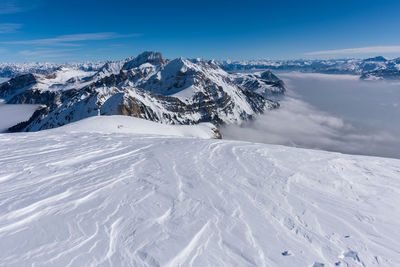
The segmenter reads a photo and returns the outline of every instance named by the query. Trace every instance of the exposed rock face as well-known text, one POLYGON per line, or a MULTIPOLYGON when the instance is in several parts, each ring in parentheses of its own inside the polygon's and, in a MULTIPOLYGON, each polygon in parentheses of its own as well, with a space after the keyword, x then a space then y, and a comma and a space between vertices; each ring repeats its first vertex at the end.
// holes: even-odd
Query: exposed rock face
POLYGON ((30 74, 17 77, 0 86, 0 97, 5 98, 8 103, 32 103, 46 105, 39 108, 28 121, 13 127, 13 131, 36 131, 55 127, 91 116, 95 116, 99 108, 102 115, 127 115, 159 122, 173 124, 193 124, 201 122, 212 122, 216 124, 237 122, 250 119, 255 115, 279 106, 277 102, 269 100, 268 96, 283 94, 285 90, 283 82, 269 71, 259 74, 229 74, 222 70, 215 61, 191 60, 180 58, 172 60, 164 60, 159 52, 144 52, 135 58, 131 58, 118 62, 108 62, 96 72, 85 73, 67 68, 60 68, 50 75, 34 75, 30 74))
POLYGON ((18 92, 16 91, 30 86, 36 83, 37 82, 36 77, 35 75, 31 74, 27 74, 15 77, 4 83, 0 84, 0 98, 6 98, 10 96, 16 95, 18 92))
POLYGON ((236 74, 237 78, 236 77, 236 82, 242 85, 242 86, 267 98, 273 95, 280 95, 285 93, 285 87, 284 82, 271 72, 272 71, 267 70, 259 74, 236 74))
POLYGON ((161 53, 157 52, 152 52, 146 51, 141 54, 135 58, 132 58, 132 60, 128 60, 123 66, 122 68, 123 70, 127 70, 139 67, 144 64, 147 63, 153 65, 159 65, 164 64, 161 53))

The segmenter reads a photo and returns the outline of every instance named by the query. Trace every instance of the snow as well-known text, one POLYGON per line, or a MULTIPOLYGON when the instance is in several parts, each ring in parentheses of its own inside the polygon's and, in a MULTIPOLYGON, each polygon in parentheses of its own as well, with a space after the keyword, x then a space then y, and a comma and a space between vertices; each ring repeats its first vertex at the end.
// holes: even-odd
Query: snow
POLYGON ((1 84, 9 80, 9 78, 6 78, 0 77, 0 84, 1 84))
POLYGON ((36 86, 39 90, 52 91, 75 89, 81 88, 88 84, 84 82, 80 84, 76 84, 84 78, 95 74, 95 72, 88 72, 80 70, 64 67, 60 67, 57 71, 53 73, 54 77, 50 76, 46 76, 41 78, 36 86))
POLYGON ((176 92, 178 93, 171 94, 171 96, 175 97, 181 100, 182 101, 187 101, 187 100, 192 98, 195 94, 195 93, 199 91, 199 89, 192 85, 183 90, 176 92))
POLYGON ((194 137, 208 139, 214 137, 215 133, 212 129, 216 129, 214 125, 210 123, 202 123, 195 125, 169 125, 158 123, 151 121, 128 116, 116 115, 112 116, 96 116, 87 118, 74 123, 68 124, 52 131, 59 131, 63 133, 78 133, 82 132, 99 133, 121 133, 142 134, 187 137, 194 137))
POLYGON ((100 117, 85 119, 77 123, 55 129, 32 133, 0 134, 0 263, 10 266, 285 266, 400 266, 400 160, 350 155, 270 145, 232 141, 174 137, 144 134, 148 123, 136 119, 126 123, 119 117, 100 117))
MULTIPOLYGON (((23 63, 7 62, 0 62, 0 73, 4 73, 1 75, 7 77, 12 77, 16 75, 20 75, 26 73, 47 74, 52 72, 56 70, 60 65, 60 64, 49 62, 27 62, 23 63), (5 76, 4 74, 11 74, 10 76, 5 76)), ((107 62, 92 61, 87 62, 67 62, 62 65, 64 66, 76 69, 84 70, 88 71, 98 69, 103 66, 107 62)))
POLYGON ((379 75, 380 71, 384 70, 387 74, 391 73, 391 79, 398 77, 398 66, 396 65, 400 60, 399 58, 395 59, 386 59, 380 56, 379 57, 364 59, 311 59, 307 60, 303 59, 289 60, 275 60, 277 61, 268 60, 232 61, 226 61, 218 62, 223 69, 231 71, 248 71, 266 69, 285 71, 291 71, 295 70, 305 72, 319 73, 344 74, 360 75, 363 77, 371 73, 376 73, 379 75))
POLYGON ((28 120, 33 113, 39 105, 21 104, 8 104, 4 103, 0 98, 0 133, 6 131, 11 127, 21 122, 28 120))

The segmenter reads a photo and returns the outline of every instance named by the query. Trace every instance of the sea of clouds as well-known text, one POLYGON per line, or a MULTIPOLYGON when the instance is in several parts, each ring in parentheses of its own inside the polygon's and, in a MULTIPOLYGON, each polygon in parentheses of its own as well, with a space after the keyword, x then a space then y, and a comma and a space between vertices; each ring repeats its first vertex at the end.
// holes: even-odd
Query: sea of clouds
POLYGON ((278 74, 286 83, 288 90, 286 95, 281 102, 281 106, 278 110, 269 111, 253 120, 239 126, 231 125, 223 127, 221 131, 224 138, 264 143, 286 145, 298 147, 327 150, 346 153, 400 158, 400 83, 383 81, 361 81, 358 76, 348 75, 336 75, 301 73, 292 72, 278 74))

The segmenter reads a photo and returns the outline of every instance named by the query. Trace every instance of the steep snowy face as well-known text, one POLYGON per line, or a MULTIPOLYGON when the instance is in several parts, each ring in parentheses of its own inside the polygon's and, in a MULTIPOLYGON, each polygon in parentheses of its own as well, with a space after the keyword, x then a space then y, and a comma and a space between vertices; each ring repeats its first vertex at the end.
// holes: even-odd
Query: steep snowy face
MULTIPOLYGON (((0 97, 6 98, 8 103, 32 103, 45 105, 36 112, 29 121, 12 128, 13 131, 34 131, 56 127, 74 121, 97 114, 99 108, 104 115, 127 115, 170 124, 193 124, 201 122, 226 123, 233 123, 249 119, 254 115, 279 106, 277 102, 268 99, 272 94, 284 94, 284 83, 274 75, 266 72, 260 75, 230 74, 221 69, 215 61, 177 59, 173 60, 164 60, 159 52, 145 52, 134 58, 130 58, 119 62, 108 62, 96 72, 89 72, 63 67, 49 75, 33 75, 28 77, 31 82, 28 87, 24 82, 16 82, 12 79, 5 85, 0 85, 0 97)), ((28 78, 17 78, 23 80, 28 78)))
MULTIPOLYGON (((157 135, 140 133, 145 125, 128 124, 123 120, 100 117, 101 123, 90 124, 98 117, 59 128, 35 133, 0 134, 0 259, 1 265, 10 266, 262 266, 270 267, 293 266, 400 266, 400 160, 350 155, 269 145, 230 141, 181 138, 182 130, 167 131, 154 125, 150 127, 151 133, 158 129, 157 135), (175 137, 159 136, 161 132, 175 137)), ((197 126, 168 126, 187 128, 197 126)))
POLYGON ((119 74, 105 78, 94 85, 95 90, 113 87, 121 94, 104 104, 105 108, 101 110, 106 114, 110 109, 117 110, 117 105, 122 113, 168 123, 175 123, 188 124, 209 121, 217 123, 234 122, 250 118, 255 114, 260 113, 269 108, 277 107, 277 103, 269 100, 257 93, 254 89, 238 83, 235 75, 228 74, 215 63, 201 60, 188 60, 181 58, 164 62, 159 53, 145 53, 145 56, 141 56, 126 63, 119 74), (149 58, 148 62, 143 63, 143 58, 149 58), (128 65, 134 68, 126 69, 128 65), (113 102, 114 108, 109 106, 113 102))
POLYGON ((219 68, 215 69, 204 61, 196 61, 192 62, 183 58, 177 58, 164 65, 143 64, 136 68, 130 70, 130 73, 133 77, 128 85, 147 90, 153 93, 178 97, 183 101, 187 101, 194 97, 197 92, 203 91, 207 91, 207 84, 220 84, 227 80, 227 74, 219 68))
POLYGON ((257 93, 265 97, 270 97, 274 95, 282 95, 285 91, 285 87, 284 82, 271 72, 267 70, 261 73, 247 74, 236 74, 236 79, 235 77, 236 82, 247 88, 248 88, 257 93))
POLYGON ((37 87, 39 90, 48 91, 54 91, 74 89, 78 89, 83 87, 88 84, 87 79, 88 75, 94 74, 94 72, 90 72, 74 69, 64 66, 60 66, 54 73, 44 76, 39 76, 37 87))
POLYGON ((120 60, 122 61, 114 61, 106 62, 90 79, 95 81, 111 75, 114 74, 118 74, 121 70, 126 61, 124 60, 120 60))

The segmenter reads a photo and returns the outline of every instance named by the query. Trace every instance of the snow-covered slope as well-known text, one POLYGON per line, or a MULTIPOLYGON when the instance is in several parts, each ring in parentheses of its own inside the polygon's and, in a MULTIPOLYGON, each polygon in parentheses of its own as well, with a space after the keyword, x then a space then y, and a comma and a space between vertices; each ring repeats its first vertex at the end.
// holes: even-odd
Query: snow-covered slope
POLYGON ((103 133, 107 134, 116 133, 144 134, 153 135, 161 135, 185 137, 194 137, 207 139, 214 138, 222 138, 217 128, 212 123, 202 123, 195 125, 170 125, 162 124, 142 119, 126 116, 121 116, 115 115, 113 116, 94 116, 63 126, 52 131, 52 132, 67 133, 103 133))
POLYGON ((220 140, 209 140, 141 134, 120 133, 106 121, 99 132, 84 132, 85 120, 78 124, 34 133, 0 134, 0 264, 7 266, 400 266, 400 160, 347 155, 279 146, 220 140))
POLYGON ((9 80, 9 78, 4 78, 0 77, 0 84, 5 82, 9 80))

